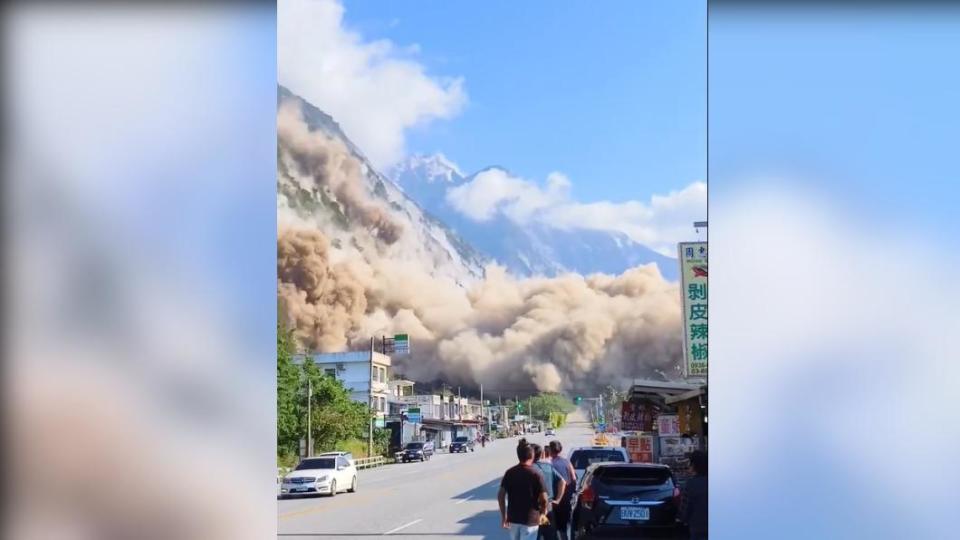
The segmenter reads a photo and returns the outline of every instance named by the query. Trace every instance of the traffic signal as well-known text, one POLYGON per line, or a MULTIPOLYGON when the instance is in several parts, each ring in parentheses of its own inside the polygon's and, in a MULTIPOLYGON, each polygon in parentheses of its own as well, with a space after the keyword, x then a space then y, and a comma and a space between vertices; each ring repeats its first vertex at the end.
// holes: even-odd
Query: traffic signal
POLYGON ((576 396, 575 399, 575 404, 579 405, 581 403, 582 399, 582 397, 580 396, 576 396))

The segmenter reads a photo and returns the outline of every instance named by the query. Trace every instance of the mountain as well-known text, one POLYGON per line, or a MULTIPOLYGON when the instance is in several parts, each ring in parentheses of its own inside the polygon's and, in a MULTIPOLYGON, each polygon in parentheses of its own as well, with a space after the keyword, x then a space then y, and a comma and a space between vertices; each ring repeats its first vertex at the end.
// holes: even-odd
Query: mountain
POLYGON ((376 250, 398 264, 409 262, 430 270, 431 275, 450 277, 463 286, 484 276, 484 267, 490 260, 444 224, 424 211, 392 181, 377 171, 331 116, 284 87, 278 86, 278 107, 295 106, 299 113, 299 120, 285 120, 292 124, 302 121, 311 135, 320 132, 330 140, 318 144, 331 146, 321 156, 307 155, 311 151, 307 144, 295 146, 310 135, 298 132, 294 135, 280 136, 278 127, 278 214, 281 220, 293 220, 321 231, 336 249, 350 248, 360 252, 376 250), (327 174, 322 167, 335 159, 339 166, 334 173, 327 174), (393 233, 384 241, 386 228, 403 233, 393 233), (350 171, 339 176, 341 170, 350 171))
POLYGON ((477 222, 465 216, 447 202, 446 195, 449 189, 470 181, 483 170, 468 176, 441 154, 430 156, 414 156, 394 168, 389 174, 408 196, 479 250, 488 255, 516 275, 525 276, 540 275, 553 276, 570 271, 585 274, 597 272, 619 274, 630 268, 651 262, 656 263, 662 275, 668 280, 678 280, 678 262, 634 241, 622 232, 581 229, 564 230, 537 223, 519 225, 500 213, 488 221, 477 222))

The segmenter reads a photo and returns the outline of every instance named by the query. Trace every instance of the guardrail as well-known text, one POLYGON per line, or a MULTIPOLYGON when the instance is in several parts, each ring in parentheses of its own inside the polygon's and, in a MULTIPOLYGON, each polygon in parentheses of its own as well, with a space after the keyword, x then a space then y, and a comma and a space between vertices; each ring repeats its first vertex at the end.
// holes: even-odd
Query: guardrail
POLYGON ((387 463, 387 459, 382 456, 374 456, 374 457, 354 459, 354 463, 357 469, 363 469, 375 467, 384 465, 387 463))
MULTIPOLYGON (((362 469, 371 468, 388 464, 396 461, 396 458, 386 458, 382 456, 374 456, 374 457, 354 459, 354 463, 357 469, 362 469)), ((283 477, 287 475, 293 469, 285 467, 278 467, 277 482, 280 483, 283 477)))

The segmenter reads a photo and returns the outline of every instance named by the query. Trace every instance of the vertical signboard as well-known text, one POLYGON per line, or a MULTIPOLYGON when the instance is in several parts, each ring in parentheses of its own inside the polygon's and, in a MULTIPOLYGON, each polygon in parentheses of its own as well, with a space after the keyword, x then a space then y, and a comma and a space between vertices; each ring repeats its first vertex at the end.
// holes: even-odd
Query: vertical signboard
POLYGON ((634 463, 652 463, 654 458, 654 447, 653 436, 648 434, 630 436, 626 438, 626 448, 630 457, 630 461, 634 463))
POLYGON ((409 336, 406 334, 398 334, 393 337, 393 344, 394 352, 399 355, 404 355, 410 353, 410 345, 409 336))
POLYGON ((689 376, 699 376, 706 377, 708 373, 708 251, 706 242, 678 243, 679 258, 681 269, 681 291, 683 303, 685 374, 689 376))
POLYGON ((640 408, 638 403, 630 401, 622 401, 621 420, 621 429, 624 431, 642 431, 640 408))

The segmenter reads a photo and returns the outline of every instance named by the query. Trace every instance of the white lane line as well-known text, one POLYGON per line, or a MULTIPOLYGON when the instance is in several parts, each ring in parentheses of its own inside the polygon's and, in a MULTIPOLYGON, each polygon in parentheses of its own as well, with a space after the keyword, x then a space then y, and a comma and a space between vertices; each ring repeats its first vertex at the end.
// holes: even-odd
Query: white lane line
POLYGON ((455 503, 453 504, 457 505, 461 504, 471 499, 473 496, 471 495, 459 500, 455 503))
POLYGON ((382 534, 385 535, 389 535, 416 524, 424 520, 421 518, 391 530, 384 533, 382 534))

